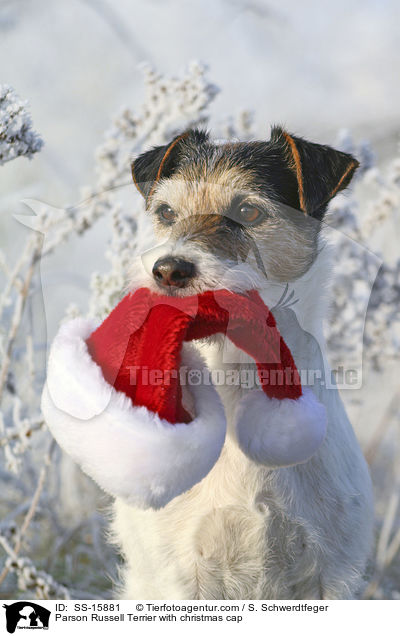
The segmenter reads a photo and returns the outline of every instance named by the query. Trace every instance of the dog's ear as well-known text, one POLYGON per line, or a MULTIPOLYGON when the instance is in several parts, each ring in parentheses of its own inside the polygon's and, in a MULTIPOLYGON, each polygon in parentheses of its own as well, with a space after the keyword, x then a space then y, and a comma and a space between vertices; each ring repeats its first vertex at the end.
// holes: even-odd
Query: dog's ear
POLYGON ((341 190, 348 186, 359 163, 352 155, 334 149, 328 146, 310 142, 298 137, 291 135, 279 127, 274 127, 271 132, 271 143, 275 152, 279 152, 284 161, 285 165, 295 177, 297 184, 297 190, 293 207, 300 209, 305 213, 316 218, 321 219, 330 200, 341 190))
POLYGON ((172 141, 165 145, 156 147, 142 154, 135 159, 131 165, 131 168, 133 180, 139 192, 147 199, 151 193, 156 183, 162 178, 168 178, 175 172, 178 166, 185 146, 191 146, 197 148, 208 141, 209 137, 207 131, 196 129, 191 129, 175 137, 172 141))
POLYGON ((146 198, 148 197, 155 184, 160 178, 171 176, 177 167, 180 147, 181 143, 187 138, 190 133, 189 131, 177 136, 169 143, 165 145, 156 147, 142 154, 135 159, 131 165, 131 168, 133 180, 139 192, 146 198))

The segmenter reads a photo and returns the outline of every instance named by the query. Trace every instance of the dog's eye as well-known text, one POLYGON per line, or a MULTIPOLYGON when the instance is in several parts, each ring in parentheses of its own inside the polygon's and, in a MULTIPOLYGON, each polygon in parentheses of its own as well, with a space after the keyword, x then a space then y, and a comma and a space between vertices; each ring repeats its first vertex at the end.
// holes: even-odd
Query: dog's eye
POLYGON ((176 218, 176 214, 172 209, 172 208, 165 204, 163 204, 157 208, 156 213, 160 218, 163 221, 169 223, 169 224, 174 222, 176 218))
POLYGON ((257 221, 261 219, 262 213, 259 209, 254 206, 248 204, 244 204, 239 207, 238 214, 238 221, 246 225, 254 225, 257 221))

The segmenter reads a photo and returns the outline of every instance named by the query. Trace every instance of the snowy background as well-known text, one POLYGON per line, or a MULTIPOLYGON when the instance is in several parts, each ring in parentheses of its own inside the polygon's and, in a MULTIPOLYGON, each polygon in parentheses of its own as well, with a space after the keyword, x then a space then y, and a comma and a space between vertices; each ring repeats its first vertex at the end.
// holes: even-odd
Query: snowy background
POLYGON ((343 1, 215 0, 211 2, 144 0, 72 0, 68 4, 46 0, 0 0, 0 84, 10 84, 23 100, 28 99, 34 127, 46 143, 30 162, 23 156, 0 166, 0 249, 3 255, 0 341, 4 376, 2 399, 4 455, 0 457, 0 477, 4 482, 0 505, 0 597, 39 596, 110 597, 117 556, 105 545, 101 510, 109 502, 58 453, 41 424, 37 401, 45 370, 46 346, 64 315, 89 311, 102 315, 115 300, 122 283, 123 268, 133 250, 142 246, 131 218, 140 222, 140 200, 132 185, 124 188, 118 199, 95 194, 129 180, 129 154, 169 137, 173 130, 203 119, 217 136, 268 138, 270 125, 277 122, 308 139, 352 150, 364 161, 364 169, 351 193, 332 206, 332 225, 356 241, 358 251, 343 239, 340 247, 343 258, 337 277, 332 321, 328 331, 332 359, 336 364, 364 360, 362 389, 342 392, 356 432, 369 459, 376 493, 377 551, 370 573, 373 581, 369 598, 400 598, 399 439, 399 408, 396 319, 399 293, 398 263, 400 180, 400 88, 399 3, 385 0, 343 1), (161 83, 142 68, 146 61, 166 78, 168 114, 145 113, 151 91, 157 93, 161 83), (32 214, 38 212, 48 254, 38 266, 32 222, 14 216, 32 214), (372 327, 364 339, 343 338, 353 324, 363 327, 368 301, 372 327), (386 268, 370 302, 371 285, 382 261, 386 268), (205 75, 198 66, 187 67, 191 60, 200 60, 210 68, 205 75), (176 86, 180 87, 183 102, 177 105, 176 86), (244 109, 255 113, 250 127, 244 109), (49 469, 43 472, 43 458, 49 456, 49 469), (150 134, 152 118, 161 122, 150 134), (132 124, 131 113, 140 113, 132 124), (105 575, 98 573, 105 561, 105 575), (27 279, 29 292, 22 290, 27 279))

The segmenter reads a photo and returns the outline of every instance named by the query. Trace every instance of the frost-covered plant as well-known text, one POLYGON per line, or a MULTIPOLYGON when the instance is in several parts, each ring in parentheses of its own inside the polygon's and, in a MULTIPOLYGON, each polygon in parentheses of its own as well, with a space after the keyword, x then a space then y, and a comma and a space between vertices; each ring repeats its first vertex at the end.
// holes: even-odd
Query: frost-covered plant
POLYGON ((12 160, 19 156, 25 156, 30 158, 42 148, 43 142, 41 138, 32 128, 32 121, 27 108, 27 102, 21 101, 14 89, 7 85, 0 85, 0 165, 12 160))
MULTIPOLYGON (((134 252, 146 249, 151 231, 144 218, 127 211, 121 200, 123 186, 132 185, 130 166, 134 156, 154 145, 165 143, 186 128, 205 125, 208 120, 207 109, 217 93, 216 87, 206 80, 204 66, 192 62, 183 78, 166 79, 147 66, 143 66, 145 87, 145 100, 142 108, 137 114, 127 107, 122 108, 105 136, 105 140, 96 153, 97 189, 103 192, 101 198, 112 218, 112 240, 106 255, 111 264, 111 270, 105 275, 101 276, 94 274, 92 280, 91 313, 103 318, 116 303, 125 285, 128 268, 134 252)), ((98 200, 94 199, 90 208, 98 206, 98 200)), ((94 196, 90 191, 85 191, 85 196, 94 196)))
MULTIPOLYGON (((45 374, 43 358, 37 355, 43 346, 32 322, 29 302, 30 294, 38 287, 37 270, 39 259, 49 258, 66 240, 77 241, 98 223, 108 223, 111 227, 109 245, 104 247, 109 265, 105 273, 91 273, 89 313, 101 319, 111 310, 123 293, 132 255, 146 249, 152 237, 139 195, 132 201, 130 166, 133 157, 151 146, 164 143, 186 128, 209 125, 209 106, 217 93, 216 87, 208 81, 204 67, 194 62, 180 78, 164 78, 148 67, 144 67, 145 97, 142 108, 136 112, 125 106, 114 119, 95 155, 96 181, 93 187, 82 189, 82 203, 57 210, 39 202, 29 202, 36 216, 22 218, 34 231, 14 264, 10 264, 0 255, 0 267, 5 283, 0 298, 0 366, 1 434, 0 449, 5 459, 0 474, 5 486, 0 495, 0 547, 0 596, 26 596, 27 590, 38 597, 106 597, 111 594, 110 583, 98 573, 112 570, 110 563, 116 560, 100 538, 102 518, 90 506, 87 514, 73 523, 62 515, 61 493, 63 486, 59 468, 60 451, 51 441, 40 412, 39 398, 45 374)), ((371 290, 380 260, 361 245, 369 246, 369 237, 377 222, 384 226, 399 207, 400 159, 394 160, 384 173, 374 168, 374 157, 367 143, 355 147, 349 134, 341 133, 339 143, 343 148, 358 155, 362 163, 355 189, 334 200, 327 223, 336 228, 337 253, 331 318, 327 326, 329 352, 333 366, 359 358, 367 303, 369 316, 364 336, 364 362, 378 368, 387 356, 398 350, 399 264, 381 266, 371 295, 371 290), (373 182, 376 196, 369 197, 369 214, 360 214, 362 194, 373 182)), ((231 117, 212 127, 215 136, 224 139, 247 139, 256 137, 249 112, 244 112, 235 120, 231 117)), ((387 542, 388 550, 380 564, 395 559, 396 543, 387 542)), ((75 307, 65 308, 66 315, 76 315, 80 310, 75 307)))
POLYGON ((331 203, 327 224, 339 231, 335 235, 335 267, 330 318, 327 333, 328 347, 331 361, 334 367, 344 363, 348 365, 360 363, 361 359, 376 370, 381 370, 390 360, 398 357, 400 353, 400 257, 392 265, 385 262, 383 255, 375 248, 373 253, 369 248, 374 232, 388 226, 389 222, 394 222, 400 208, 400 157, 394 158, 383 172, 373 165, 373 153, 365 142, 359 146, 355 146, 348 133, 345 137, 341 134, 338 147, 359 157, 360 165, 354 190, 349 194, 339 195, 331 203), (368 199, 362 194, 368 191, 368 199))

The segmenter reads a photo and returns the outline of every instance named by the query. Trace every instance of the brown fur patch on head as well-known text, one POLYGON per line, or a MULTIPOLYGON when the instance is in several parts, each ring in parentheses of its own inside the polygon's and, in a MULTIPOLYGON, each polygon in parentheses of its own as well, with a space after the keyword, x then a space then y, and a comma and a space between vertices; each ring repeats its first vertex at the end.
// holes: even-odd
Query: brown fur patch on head
POLYGON ((278 213, 272 215, 263 224, 252 229, 252 235, 256 246, 262 256, 263 262, 269 279, 285 282, 294 280, 304 274, 312 264, 317 254, 318 237, 320 226, 316 220, 295 209, 285 206, 281 206, 278 213))
POLYGON ((284 132, 283 134, 285 139, 288 144, 289 150, 289 162, 295 171, 298 184, 298 189, 300 208, 303 212, 306 212, 306 205, 304 195, 304 190, 302 169, 300 157, 296 144, 293 138, 288 133, 284 132))

